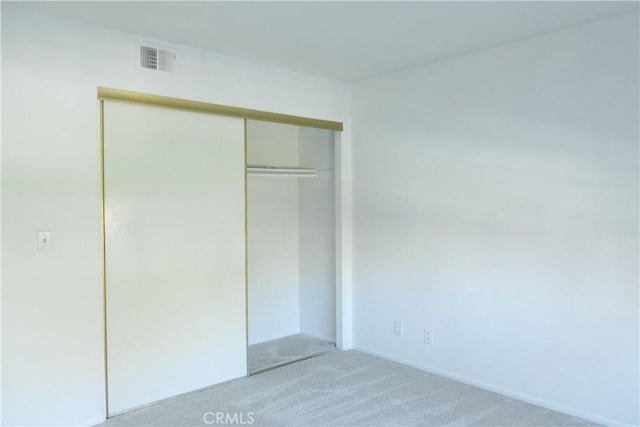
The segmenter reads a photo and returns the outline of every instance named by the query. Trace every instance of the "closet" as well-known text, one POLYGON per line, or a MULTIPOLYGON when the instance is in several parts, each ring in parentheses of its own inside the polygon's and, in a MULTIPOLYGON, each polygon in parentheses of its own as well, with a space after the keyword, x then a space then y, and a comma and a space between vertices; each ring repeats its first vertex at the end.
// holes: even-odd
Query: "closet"
MULTIPOLYGON (((334 348, 336 330, 335 257, 335 132, 342 124, 258 111, 102 88, 97 92, 100 100, 101 146, 105 372, 107 416, 249 374, 250 348, 294 335, 298 339, 283 352, 306 346, 307 355, 334 348)), ((293 360, 290 354, 279 354, 280 359, 293 360)))
POLYGON ((247 182, 248 310, 249 372, 256 372, 333 349, 335 345, 335 163, 334 131, 250 120, 247 123, 247 152, 248 178, 247 182))

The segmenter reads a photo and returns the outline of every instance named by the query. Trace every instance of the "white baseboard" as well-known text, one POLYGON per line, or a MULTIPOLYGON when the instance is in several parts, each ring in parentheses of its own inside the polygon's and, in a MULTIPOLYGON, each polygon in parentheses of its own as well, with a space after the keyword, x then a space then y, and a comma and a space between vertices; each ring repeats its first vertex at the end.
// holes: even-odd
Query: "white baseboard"
POLYGON ((79 426, 77 427, 91 427, 100 424, 104 423, 106 420, 106 418, 104 417, 98 417, 100 418, 95 418, 86 422, 79 426))
POLYGON ((551 402, 511 390, 478 381, 446 371, 441 370, 390 355, 363 347, 354 345, 352 349, 365 353, 409 366, 416 368, 420 370, 438 375, 480 388, 497 393, 535 405, 601 424, 612 426, 624 426, 628 424, 622 422, 602 417, 559 404, 551 402))
POLYGON ((330 337, 317 334, 302 330, 300 330, 299 333, 305 335, 321 340, 332 343, 336 344, 336 340, 335 337, 330 337))

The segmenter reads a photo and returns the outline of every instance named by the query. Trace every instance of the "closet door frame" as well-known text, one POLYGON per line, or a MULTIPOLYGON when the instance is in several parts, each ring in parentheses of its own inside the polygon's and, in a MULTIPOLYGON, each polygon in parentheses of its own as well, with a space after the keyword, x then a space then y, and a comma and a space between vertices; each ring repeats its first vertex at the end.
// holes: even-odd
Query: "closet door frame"
POLYGON ((336 347, 341 350, 346 350, 352 348, 352 325, 351 260, 352 247, 351 200, 351 153, 349 141, 341 131, 334 131, 334 145, 335 189, 334 193, 335 207, 335 298, 336 332, 336 347))
MULTIPOLYGON (((351 210, 350 197, 350 151, 348 142, 343 136, 343 123, 236 107, 107 88, 98 87, 98 93, 100 120, 100 139, 99 143, 100 163, 101 255, 102 285, 103 354, 104 378, 104 414, 106 419, 109 413, 108 404, 108 386, 106 272, 105 182, 104 145, 104 101, 123 102, 244 119, 245 187, 245 270, 247 265, 247 213, 246 136, 247 120, 256 120, 335 131, 335 163, 337 172, 335 182, 336 270, 336 346, 340 349, 347 349, 351 347, 351 306, 350 273, 351 233, 350 214, 351 210)), ((246 296, 248 281, 245 273, 245 340, 248 347, 248 300, 246 296)))

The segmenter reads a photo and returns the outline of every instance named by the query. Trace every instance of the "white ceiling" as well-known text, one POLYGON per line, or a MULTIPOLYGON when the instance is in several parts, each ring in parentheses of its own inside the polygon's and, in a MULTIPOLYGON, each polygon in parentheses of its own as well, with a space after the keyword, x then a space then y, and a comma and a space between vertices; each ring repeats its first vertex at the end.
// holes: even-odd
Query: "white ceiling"
POLYGON ((185 45, 301 72, 351 82, 473 51, 497 46, 534 36, 638 10, 638 2, 591 1, 583 2, 559 2, 520 1, 502 2, 459 1, 323 2, 290 2, 148 1, 106 2, 82 1, 78 2, 25 2, 20 5, 42 13, 54 15, 170 42, 185 45))

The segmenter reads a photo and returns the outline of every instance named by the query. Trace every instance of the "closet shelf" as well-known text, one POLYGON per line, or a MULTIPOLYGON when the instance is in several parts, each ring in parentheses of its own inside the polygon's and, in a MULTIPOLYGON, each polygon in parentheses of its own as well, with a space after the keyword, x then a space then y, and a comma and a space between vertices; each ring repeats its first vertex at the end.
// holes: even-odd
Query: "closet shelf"
POLYGON ((295 177, 318 177, 318 172, 316 169, 300 168, 275 167, 269 166, 265 166, 249 165, 247 168, 247 174, 257 176, 295 177))

